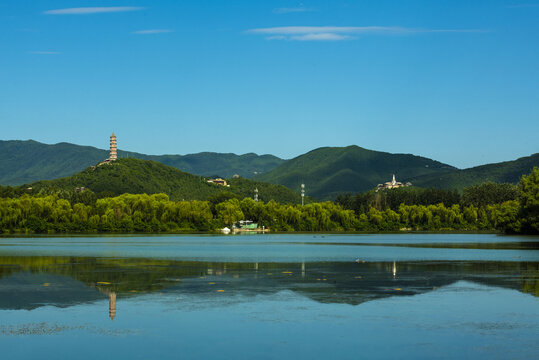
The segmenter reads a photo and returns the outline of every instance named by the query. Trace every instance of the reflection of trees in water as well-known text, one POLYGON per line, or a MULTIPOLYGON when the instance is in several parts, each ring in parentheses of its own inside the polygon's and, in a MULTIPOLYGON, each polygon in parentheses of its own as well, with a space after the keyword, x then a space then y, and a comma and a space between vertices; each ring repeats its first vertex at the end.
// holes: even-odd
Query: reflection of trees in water
POLYGON ((356 283, 348 276, 333 284, 333 297, 315 288, 308 288, 304 290, 309 292, 311 298, 323 302, 338 302, 355 304, 374 299, 392 296, 421 294, 451 284, 460 280, 470 281, 489 286, 508 288, 539 296, 539 262, 487 262, 416 261, 388 263, 390 262, 360 264, 358 269, 361 274, 360 284, 356 283))
MULTIPOLYGON (((52 257, 14 256, 0 258, 0 278, 5 278, 19 272, 68 276, 96 289, 109 298, 109 317, 114 318, 116 311, 116 296, 133 296, 143 293, 182 291, 191 294, 214 294, 217 288, 226 288, 226 294, 241 293, 245 295, 268 294, 283 290, 291 290, 320 302, 357 304, 374 299, 392 296, 421 294, 463 279, 487 285, 508 288, 539 296, 538 262, 491 262, 445 261, 380 262, 258 263, 237 263, 182 261, 134 258, 52 257), (217 286, 210 286, 208 282, 216 282, 217 286)), ((61 294, 66 304, 70 303, 70 287, 61 294)), ((36 301, 33 307, 41 306, 40 302, 36 301)), ((61 302, 52 305, 63 306, 61 302)))

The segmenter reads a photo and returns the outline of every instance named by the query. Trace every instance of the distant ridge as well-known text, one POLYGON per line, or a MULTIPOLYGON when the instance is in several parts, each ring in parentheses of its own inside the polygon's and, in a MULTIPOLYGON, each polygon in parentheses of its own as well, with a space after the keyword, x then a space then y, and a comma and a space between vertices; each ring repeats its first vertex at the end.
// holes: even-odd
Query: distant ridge
POLYGON ((539 166, 539 152, 530 156, 524 157, 511 161, 488 164, 466 169, 443 174, 425 175, 410 179, 416 186, 433 188, 448 189, 456 189, 461 190, 466 187, 486 182, 505 183, 517 183, 523 175, 531 173, 534 166, 539 166))
MULTIPOLYGON (((517 183, 523 174, 528 174, 534 166, 539 166, 539 154, 535 154, 515 160, 484 165, 462 170, 434 160, 410 154, 394 154, 366 149, 354 145, 345 147, 324 147, 316 149, 290 160, 284 160, 272 155, 258 155, 251 153, 240 155, 205 152, 186 155, 148 155, 132 152, 119 151, 119 158, 126 157, 156 161, 196 175, 209 176, 218 175, 225 178, 231 178, 235 173, 246 179, 256 180, 264 183, 281 184, 298 193, 302 182, 306 184, 307 195, 321 200, 334 199, 339 193, 353 193, 371 190, 378 184, 391 180, 392 173, 396 175, 397 181, 406 182, 410 181, 414 186, 447 189, 461 189, 468 186, 488 181, 517 183)), ((82 146, 66 143, 48 145, 30 140, 26 141, 0 141, 0 185, 11 185, 28 184, 36 181, 70 176, 98 163, 108 157, 108 151, 88 146, 82 146)), ((255 189, 250 188, 248 195, 255 189)))
POLYGON ((254 177, 259 180, 284 185, 298 192, 301 183, 305 183, 308 195, 321 199, 334 199, 339 193, 353 193, 366 191, 374 189, 377 184, 391 180, 391 174, 396 174, 398 182, 411 182, 414 186, 426 188, 453 189, 461 190, 466 187, 486 182, 507 183, 518 183, 523 174, 529 174, 534 166, 539 166, 539 154, 535 154, 512 161, 489 164, 462 170, 430 159, 409 154, 394 154, 369 150, 356 146, 346 147, 327 147, 316 149, 288 161, 267 173, 254 177))
POLYGON ((33 140, 22 141, 20 140, 14 140, 10 141, 0 141, 0 184, 5 185, 17 185, 45 179, 53 179, 71 175, 107 158, 108 152, 104 150, 97 149, 93 147, 76 145, 64 142, 52 145, 43 144, 33 140))
POLYGON ((254 177, 258 180, 284 185, 298 192, 301 183, 305 183, 308 195, 321 199, 332 199, 339 193, 360 192, 372 189, 379 183, 391 180, 392 173, 397 175, 397 180, 405 182, 414 177, 422 175, 442 174, 457 171, 455 167, 430 159, 409 154, 394 154, 366 149, 354 145, 345 147, 324 147, 316 149, 288 161, 267 173, 254 177))
MULTIPOLYGON (((89 146, 82 146, 64 142, 52 145, 45 144, 32 140, 23 141, 19 140, 0 141, 0 185, 18 185, 46 179, 54 179, 69 176, 81 171, 109 157, 108 151, 89 146)), ((217 175, 228 178, 236 174, 246 178, 252 177, 255 172, 266 172, 286 161, 272 155, 259 155, 252 153, 242 155, 205 152, 185 155, 148 155, 120 150, 117 155, 121 158, 126 157, 157 161, 193 174, 207 176, 217 175)))

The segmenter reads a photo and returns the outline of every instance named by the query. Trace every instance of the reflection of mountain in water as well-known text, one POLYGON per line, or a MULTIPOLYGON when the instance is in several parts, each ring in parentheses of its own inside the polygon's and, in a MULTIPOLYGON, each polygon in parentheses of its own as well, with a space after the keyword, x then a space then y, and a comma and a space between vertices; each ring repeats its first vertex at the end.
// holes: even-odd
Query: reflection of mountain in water
POLYGON ((116 314, 116 296, 123 297, 155 292, 174 292, 212 296, 218 290, 225 290, 225 294, 240 294, 248 296, 273 293, 284 290, 290 290, 308 297, 318 302, 359 304, 370 300, 392 296, 421 294, 460 280, 466 280, 488 285, 513 289, 539 296, 539 262, 483 262, 449 261, 378 262, 247 263, 221 263, 186 261, 173 261, 131 258, 126 259, 79 257, 0 257, 0 309, 31 309, 46 305, 64 307, 109 297, 109 314, 112 319, 116 314))

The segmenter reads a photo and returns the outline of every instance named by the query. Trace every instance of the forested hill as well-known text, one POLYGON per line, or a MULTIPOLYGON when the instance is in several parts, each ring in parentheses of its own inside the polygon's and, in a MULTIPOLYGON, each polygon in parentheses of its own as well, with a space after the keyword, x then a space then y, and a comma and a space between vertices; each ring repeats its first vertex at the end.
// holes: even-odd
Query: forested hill
POLYGON ((530 156, 511 161, 489 164, 442 174, 425 175, 410 179, 415 186, 427 188, 452 189, 462 190, 463 188, 487 182, 502 183, 518 183, 522 176, 531 172, 534 166, 539 166, 539 152, 530 156))
POLYGON ((255 177, 255 179, 276 184, 281 184, 298 191, 302 183, 305 183, 307 194, 319 199, 330 199, 341 193, 350 193, 360 192, 372 189, 378 184, 391 180, 392 174, 396 174, 397 181, 406 182, 412 178, 421 175, 436 175, 454 172, 458 169, 448 165, 426 158, 409 154, 394 154, 369 150, 356 146, 346 147, 325 147, 314 150, 288 161, 269 172, 255 177))
MULTIPOLYGON (((67 143, 61 143, 50 145, 37 142, 32 140, 24 141, 0 141, 0 185, 18 185, 45 179, 55 179, 72 175, 85 169, 90 166, 102 161, 108 157, 108 151, 88 146, 83 146, 67 143)), ((286 161, 272 155, 259 155, 252 153, 242 155, 204 152, 195 154, 181 155, 149 155, 119 150, 119 158, 127 157, 157 161, 190 173, 206 176, 218 175, 222 177, 232 177, 235 173, 246 178, 253 176, 255 172, 264 173, 276 167, 286 161)))
POLYGON ((240 198, 253 196, 255 187, 258 187, 260 199, 266 201, 273 200, 283 203, 301 203, 300 195, 281 185, 266 184, 241 178, 231 180, 231 187, 226 187, 209 183, 202 177, 193 175, 155 161, 130 158, 123 158, 111 163, 89 168, 72 176, 53 180, 39 181, 23 187, 32 187, 31 194, 73 193, 76 188, 84 187, 99 195, 116 196, 124 193, 139 194, 145 194, 165 193, 173 200, 206 200, 212 196, 216 196, 226 191, 235 194, 240 198))
MULTIPOLYGON (((152 160, 174 167, 188 173, 205 176, 219 176, 227 179, 238 173, 243 179, 234 181, 242 186, 236 193, 243 196, 251 196, 256 183, 245 181, 249 178, 263 182, 258 184, 260 191, 263 186, 266 191, 260 195, 274 198, 283 196, 287 199, 281 202, 289 202, 296 197, 302 183, 306 184, 306 194, 320 200, 333 199, 340 193, 355 193, 373 189, 378 184, 391 180, 392 174, 396 174, 397 181, 410 182, 415 186, 445 189, 458 189, 485 182, 501 182, 517 183, 523 174, 528 174, 534 166, 539 166, 539 153, 512 161, 485 165, 463 170, 426 158, 409 154, 394 154, 370 150, 355 146, 346 147, 325 147, 314 150, 290 160, 284 160, 272 155, 257 155, 252 153, 241 155, 205 152, 187 155, 147 155, 138 153, 119 151, 119 157, 152 160), (270 188, 265 183, 284 185, 293 191, 285 194, 285 188, 270 188), (253 177, 255 171, 260 174, 253 177)), ((55 179, 70 176, 98 163, 108 157, 108 151, 86 146, 63 143, 48 145, 30 140, 26 141, 0 141, 0 185, 13 185, 26 184, 45 179, 55 179)))
POLYGON ((99 162, 107 158, 108 154, 105 150, 101 150, 87 146, 82 146, 66 143, 61 143, 53 145, 47 145, 31 140, 26 141, 0 141, 0 185, 16 185, 33 182, 44 179, 54 179, 69 176, 99 162))

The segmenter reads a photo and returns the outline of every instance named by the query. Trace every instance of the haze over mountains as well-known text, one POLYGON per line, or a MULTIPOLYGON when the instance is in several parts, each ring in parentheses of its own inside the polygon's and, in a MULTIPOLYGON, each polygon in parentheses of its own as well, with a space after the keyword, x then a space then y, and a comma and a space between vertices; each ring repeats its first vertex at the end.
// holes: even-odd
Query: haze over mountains
MULTIPOLYGON (((539 153, 512 161, 492 164, 461 170, 447 164, 419 156, 408 154, 395 154, 365 149, 355 145, 344 147, 325 147, 316 149, 290 160, 284 160, 272 155, 204 153, 184 155, 148 155, 132 152, 119 151, 119 158, 128 157, 155 161, 177 168, 184 172, 204 176, 218 176, 230 178, 235 174, 258 181, 259 186, 263 186, 262 182, 283 185, 298 193, 302 183, 306 184, 307 194, 318 199, 332 199, 339 193, 360 192, 373 189, 377 184, 391 180, 392 174, 396 174, 398 181, 412 182, 414 186, 447 189, 461 189, 467 186, 489 181, 517 183, 523 174, 528 174, 534 166, 539 166, 539 153)), ((64 143, 49 145, 30 140, 26 141, 0 141, 0 185, 16 185, 32 183, 39 180, 52 179, 69 176, 98 163, 108 157, 108 151, 86 146, 64 143)))

